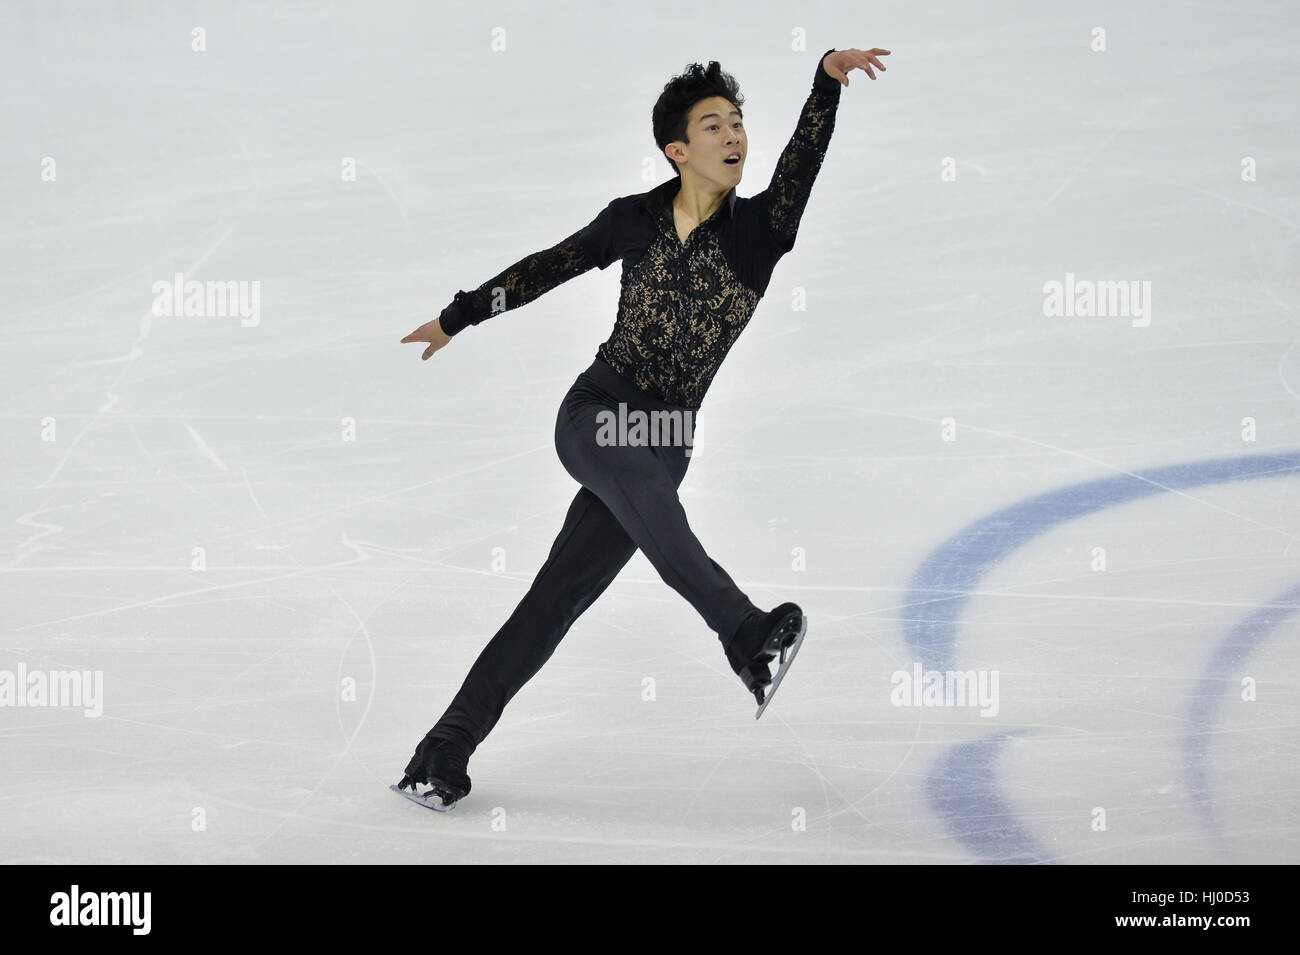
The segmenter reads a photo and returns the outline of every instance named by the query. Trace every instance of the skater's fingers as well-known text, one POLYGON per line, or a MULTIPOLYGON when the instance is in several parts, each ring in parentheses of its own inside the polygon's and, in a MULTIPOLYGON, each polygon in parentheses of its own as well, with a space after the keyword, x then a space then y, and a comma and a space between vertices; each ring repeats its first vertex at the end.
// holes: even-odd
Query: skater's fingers
POLYGON ((426 348, 422 356, 422 360, 427 360, 433 354, 436 349, 431 343, 428 348, 426 348))
POLYGON ((876 79, 870 60, 865 54, 860 54, 855 57, 854 63, 854 67, 862 70, 867 73, 872 80, 876 79))

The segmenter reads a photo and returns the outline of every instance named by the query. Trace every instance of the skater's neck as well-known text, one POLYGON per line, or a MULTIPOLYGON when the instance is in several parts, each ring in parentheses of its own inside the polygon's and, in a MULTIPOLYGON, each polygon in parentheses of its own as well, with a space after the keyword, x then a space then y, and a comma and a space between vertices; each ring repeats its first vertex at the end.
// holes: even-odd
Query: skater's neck
POLYGON ((700 178, 683 170, 678 190, 673 199, 673 207, 679 218, 683 219, 690 224, 702 223, 717 211, 725 200, 733 187, 721 185, 715 182, 700 178))

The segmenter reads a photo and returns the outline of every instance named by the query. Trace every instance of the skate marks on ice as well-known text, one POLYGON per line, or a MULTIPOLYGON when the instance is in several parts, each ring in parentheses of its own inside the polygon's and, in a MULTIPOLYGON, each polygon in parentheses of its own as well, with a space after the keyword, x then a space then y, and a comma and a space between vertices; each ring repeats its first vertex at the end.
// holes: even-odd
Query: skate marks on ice
MULTIPOLYGON (((1186 462, 1074 484, 1022 500, 966 526, 930 553, 911 579, 903 603, 907 613, 906 645, 927 670, 954 669, 957 629, 971 596, 986 573, 1025 544, 1060 525, 1123 504, 1165 492, 1182 494, 1189 489, 1266 478, 1300 476, 1299 452, 1186 462)), ((955 839, 984 862, 1052 861, 1009 807, 997 784, 996 761, 1014 735, 1005 733, 954 745, 941 759, 927 788, 929 801, 955 839)), ((1228 678, 1214 672, 1237 660, 1243 643, 1254 647, 1279 620, 1279 610, 1297 610, 1298 587, 1253 613, 1220 648, 1193 692, 1191 728, 1196 743, 1185 741, 1184 748, 1198 754, 1186 764, 1192 790, 1201 808, 1210 804, 1204 748, 1215 708, 1204 709, 1205 687, 1222 687, 1228 678)), ((1288 532, 1235 514, 1240 521, 1280 533, 1288 532)), ((1203 824, 1213 818, 1201 810, 1203 824)), ((1217 505, 1191 498, 1210 508, 1217 505)))

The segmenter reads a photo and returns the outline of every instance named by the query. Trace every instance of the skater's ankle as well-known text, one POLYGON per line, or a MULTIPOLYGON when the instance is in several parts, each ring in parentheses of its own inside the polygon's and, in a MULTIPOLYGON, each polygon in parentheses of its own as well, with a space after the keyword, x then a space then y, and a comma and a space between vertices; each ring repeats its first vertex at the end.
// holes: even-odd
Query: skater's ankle
POLYGON ((744 615, 734 629, 728 634, 719 636, 725 646, 731 646, 742 634, 746 628, 764 616, 764 611, 756 607, 752 607, 744 615))
POLYGON ((430 745, 437 744, 444 746, 449 746, 459 751, 467 759, 474 754, 476 746, 464 737, 464 735, 454 730, 435 729, 426 734, 430 745))

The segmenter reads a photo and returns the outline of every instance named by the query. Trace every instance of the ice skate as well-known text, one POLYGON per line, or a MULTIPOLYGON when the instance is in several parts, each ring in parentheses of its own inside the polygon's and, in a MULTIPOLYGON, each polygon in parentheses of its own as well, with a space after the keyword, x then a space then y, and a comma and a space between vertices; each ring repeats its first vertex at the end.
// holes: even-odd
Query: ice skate
POLYGON ((471 791, 471 781, 466 771, 467 756, 462 749, 450 741, 426 736, 418 746, 400 783, 390 786, 391 790, 428 808, 443 812, 449 811, 471 791), (421 792, 418 787, 421 783, 429 787, 421 792))
POLYGON ((807 629, 807 618, 797 604, 786 602, 767 613, 754 613, 745 619, 729 642, 724 643, 724 649, 729 663, 747 689, 753 693, 759 704, 755 719, 761 717, 797 653, 807 629), (778 656, 779 669, 774 679, 768 665, 778 656))

